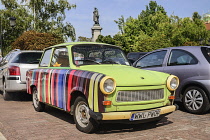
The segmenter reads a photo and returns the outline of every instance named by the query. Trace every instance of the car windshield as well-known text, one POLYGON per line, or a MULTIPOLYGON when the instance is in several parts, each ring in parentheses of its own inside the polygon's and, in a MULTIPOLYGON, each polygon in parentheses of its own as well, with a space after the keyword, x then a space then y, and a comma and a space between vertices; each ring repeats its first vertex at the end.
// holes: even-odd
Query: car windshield
POLYGON ((120 48, 112 46, 106 45, 87 44, 85 45, 76 45, 72 47, 72 52, 73 60, 76 65, 86 65, 103 64, 117 64, 126 65, 130 65, 122 50, 120 48))

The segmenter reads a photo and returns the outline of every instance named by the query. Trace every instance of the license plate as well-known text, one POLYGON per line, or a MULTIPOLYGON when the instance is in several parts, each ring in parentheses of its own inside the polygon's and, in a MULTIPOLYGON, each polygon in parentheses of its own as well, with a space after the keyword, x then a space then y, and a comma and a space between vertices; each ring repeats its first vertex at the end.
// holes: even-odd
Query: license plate
POLYGON ((139 112, 133 113, 130 119, 130 121, 139 120, 147 119, 152 118, 158 117, 160 114, 160 110, 158 109, 159 110, 154 110, 142 112, 139 112))

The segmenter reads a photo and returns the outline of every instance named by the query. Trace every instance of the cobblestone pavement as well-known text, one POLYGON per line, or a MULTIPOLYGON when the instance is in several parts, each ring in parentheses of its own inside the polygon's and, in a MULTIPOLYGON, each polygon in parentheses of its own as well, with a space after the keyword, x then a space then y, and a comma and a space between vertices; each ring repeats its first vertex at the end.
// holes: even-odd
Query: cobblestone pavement
POLYGON ((62 111, 55 109, 51 107, 47 107, 45 112, 38 112, 34 111, 31 100, 26 100, 21 98, 10 101, 4 101, 0 93, 0 140, 4 139, 4 136, 8 140, 70 140, 93 140, 97 139, 104 140, 137 140, 141 139, 150 140, 209 140, 210 134, 210 113, 203 115, 195 115, 187 113, 184 111, 178 110, 162 119, 157 125, 150 123, 136 125, 114 124, 102 124, 96 133, 90 134, 86 134, 81 132, 76 129, 72 116, 62 111))

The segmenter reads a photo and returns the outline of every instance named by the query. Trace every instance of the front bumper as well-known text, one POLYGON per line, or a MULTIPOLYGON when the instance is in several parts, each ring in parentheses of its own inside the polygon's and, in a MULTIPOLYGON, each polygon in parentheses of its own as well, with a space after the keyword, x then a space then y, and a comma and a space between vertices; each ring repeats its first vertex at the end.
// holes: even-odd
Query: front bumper
MULTIPOLYGON (((102 120, 128 120, 130 119, 132 114, 136 112, 147 111, 151 111, 149 110, 134 111, 130 112, 114 112, 102 113, 94 112, 91 110, 90 109, 89 113, 92 118, 99 121, 102 120)), ((178 106, 176 105, 169 105, 171 106, 167 106, 159 108, 154 108, 156 109, 160 109, 160 115, 169 114, 178 109, 178 106)))

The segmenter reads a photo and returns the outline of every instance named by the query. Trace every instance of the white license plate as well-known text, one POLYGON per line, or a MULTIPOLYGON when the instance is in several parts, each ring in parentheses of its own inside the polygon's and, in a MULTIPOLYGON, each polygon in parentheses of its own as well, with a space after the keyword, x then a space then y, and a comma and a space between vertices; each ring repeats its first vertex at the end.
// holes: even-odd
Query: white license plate
POLYGON ((133 113, 130 119, 130 121, 139 120, 153 118, 158 117, 160 114, 160 110, 158 109, 159 110, 154 110, 142 112, 139 112, 133 113))

